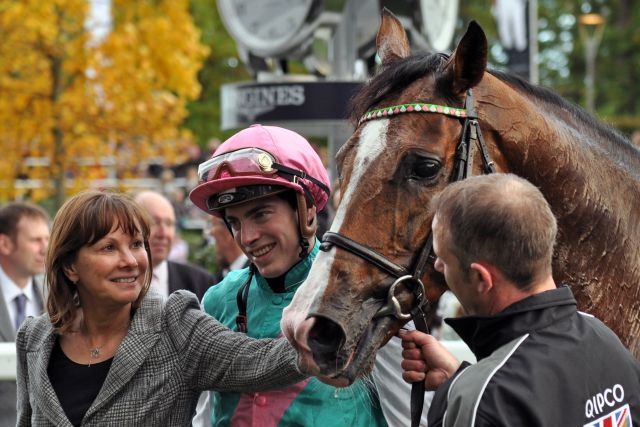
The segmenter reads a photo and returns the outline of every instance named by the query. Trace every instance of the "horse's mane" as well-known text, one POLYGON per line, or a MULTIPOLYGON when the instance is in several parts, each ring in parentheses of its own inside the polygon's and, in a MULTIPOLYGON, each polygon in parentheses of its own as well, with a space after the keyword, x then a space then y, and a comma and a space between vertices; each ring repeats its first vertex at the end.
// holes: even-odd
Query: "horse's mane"
MULTIPOLYGON (((448 58, 446 54, 417 54, 382 67, 362 88, 352 99, 350 103, 350 118, 355 124, 364 113, 389 96, 398 95, 412 82, 424 76, 441 71, 446 64, 448 58)), ((441 94, 453 107, 462 101, 445 92, 441 94)))
MULTIPOLYGON (((447 63, 449 56, 443 53, 429 54, 415 54, 407 58, 393 62, 385 66, 363 86, 362 90, 352 98, 350 108, 350 118, 355 125, 361 116, 374 106, 378 105, 385 98, 399 95, 410 83, 429 74, 436 75, 443 70, 447 63)), ((548 88, 541 86, 534 85, 515 75, 488 68, 488 72, 514 89, 528 97, 533 98, 563 112, 563 116, 570 115, 576 123, 572 125, 582 132, 587 128, 602 141, 608 144, 607 151, 611 154, 617 154, 623 157, 631 155, 639 159, 640 151, 619 132, 599 121, 572 102, 567 100, 548 88)), ((448 105, 461 107, 462 100, 451 94, 447 89, 447 80, 436 79, 436 92, 438 96, 443 98, 448 105)))
POLYGON ((492 69, 491 68, 488 72, 511 87, 519 92, 536 99, 565 112, 575 119, 581 130, 588 128, 604 142, 609 142, 612 149, 623 150, 625 155, 631 152, 637 157, 640 153, 638 150, 628 139, 615 129, 603 123, 574 103, 562 97, 554 91, 545 87, 532 84, 520 77, 512 74, 492 69))

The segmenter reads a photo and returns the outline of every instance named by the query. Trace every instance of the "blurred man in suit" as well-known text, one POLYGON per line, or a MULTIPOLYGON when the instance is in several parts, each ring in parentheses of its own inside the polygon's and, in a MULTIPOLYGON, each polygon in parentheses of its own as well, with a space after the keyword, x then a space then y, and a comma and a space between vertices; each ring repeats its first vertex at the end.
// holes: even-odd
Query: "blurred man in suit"
MULTIPOLYGON (((0 342, 14 342, 18 328, 27 316, 36 316, 42 313, 45 307, 45 292, 41 276, 44 272, 44 259, 49 238, 49 218, 47 213, 38 206, 30 203, 15 202, 5 205, 0 210, 0 342)), ((16 384, 12 381, 1 381, 0 386, 0 427, 16 425, 16 384)))
POLYGON ((152 259, 153 269, 152 289, 161 294, 167 296, 174 291, 180 289, 186 289, 194 293, 200 299, 208 288, 215 283, 215 278, 209 273, 203 269, 194 265, 174 262, 167 259, 170 252, 176 236, 176 220, 173 206, 167 198, 159 193, 151 191, 144 191, 136 194, 135 199, 149 214, 151 221, 151 233, 149 241, 152 259))
POLYGON ((210 236, 215 240, 215 255, 218 268, 216 275, 216 282, 221 281, 229 271, 244 268, 249 266, 249 260, 235 240, 232 233, 230 233, 223 219, 212 215, 211 220, 211 227, 209 231, 210 236))

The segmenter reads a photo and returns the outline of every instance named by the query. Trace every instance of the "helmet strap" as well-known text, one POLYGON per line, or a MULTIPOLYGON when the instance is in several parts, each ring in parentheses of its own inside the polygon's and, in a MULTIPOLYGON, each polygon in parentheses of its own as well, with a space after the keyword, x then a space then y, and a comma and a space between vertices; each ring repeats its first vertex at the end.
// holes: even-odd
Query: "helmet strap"
POLYGON ((309 222, 306 199, 304 195, 296 192, 298 217, 300 238, 300 244, 301 250, 299 255, 301 259, 306 258, 309 252, 309 240, 315 235, 317 215, 309 222))
POLYGON ((309 240, 301 236, 300 237, 300 247, 299 258, 302 259, 306 258, 308 255, 309 244, 309 240))
POLYGON ((230 224, 227 220, 225 215, 225 211, 224 208, 221 212, 223 221, 231 235, 234 236, 232 228, 230 224))
POLYGON ((307 205, 306 201, 305 196, 299 193, 296 193, 298 212, 299 221, 299 225, 301 236, 309 239, 315 235, 316 226, 316 218, 314 217, 312 221, 309 222, 307 205))

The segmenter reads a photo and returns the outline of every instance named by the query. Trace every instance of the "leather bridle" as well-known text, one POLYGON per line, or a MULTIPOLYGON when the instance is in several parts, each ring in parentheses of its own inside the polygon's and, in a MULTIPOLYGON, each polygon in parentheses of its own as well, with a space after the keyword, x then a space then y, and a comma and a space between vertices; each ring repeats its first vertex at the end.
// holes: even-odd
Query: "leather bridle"
MULTIPOLYGON (((366 261, 395 278, 389 289, 386 304, 378 310, 374 317, 394 316, 400 320, 413 320, 417 330, 428 333, 426 314, 431 302, 426 298, 425 287, 421 280, 428 262, 432 265, 435 260, 433 252, 433 233, 429 233, 411 270, 396 263, 374 250, 339 233, 329 231, 324 234, 320 250, 327 251, 336 246, 366 261), (408 313, 404 313, 395 293, 401 283, 413 294, 413 306, 408 313)), ((472 175, 473 159, 478 148, 482 157, 483 173, 487 174, 496 172, 495 166, 490 157, 481 132, 471 90, 468 90, 464 110, 452 109, 464 116, 462 134, 456 149, 455 162, 451 182, 460 181, 472 175)), ((443 107, 430 104, 414 104, 431 107, 430 111, 425 111, 425 106, 407 111, 406 106, 411 104, 380 109, 366 114, 361 121, 393 116, 395 114, 420 111, 453 115, 441 111, 443 107), (398 107, 402 107, 406 110, 402 112, 398 107)), ((424 400, 424 381, 413 383, 411 398, 411 407, 412 427, 419 426, 424 400)))

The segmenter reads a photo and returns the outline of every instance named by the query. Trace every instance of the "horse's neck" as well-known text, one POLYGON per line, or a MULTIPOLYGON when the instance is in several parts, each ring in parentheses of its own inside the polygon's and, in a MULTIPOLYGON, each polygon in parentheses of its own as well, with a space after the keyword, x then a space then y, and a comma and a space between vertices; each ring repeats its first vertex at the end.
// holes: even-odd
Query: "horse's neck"
POLYGON ((560 198, 564 204, 571 208, 597 209, 598 205, 603 204, 609 209, 615 208, 616 212, 632 215, 640 211, 640 201, 637 197, 619 198, 619 192, 640 192, 640 152, 632 149, 622 154, 615 155, 612 143, 606 140, 606 134, 594 128, 585 127, 584 123, 557 107, 530 99, 493 78, 491 89, 478 93, 480 121, 492 136, 509 170, 530 180, 543 189, 547 198, 560 198), (507 90, 510 96, 504 96, 507 90))
MULTIPOLYGON (((493 78, 478 95, 480 119, 503 157, 496 159, 499 164, 501 159, 506 169, 526 178, 539 187, 553 208, 563 232, 560 236, 559 251, 567 250, 567 257, 579 257, 583 263, 609 251, 615 251, 626 257, 633 256, 637 265, 640 258, 640 251, 637 243, 640 239, 640 174, 640 156, 637 151, 629 150, 627 157, 611 155, 611 143, 604 140, 606 134, 593 128, 589 128, 569 113, 558 108, 527 97, 493 78)), ((632 274, 640 280, 640 270, 636 269, 632 274)))

